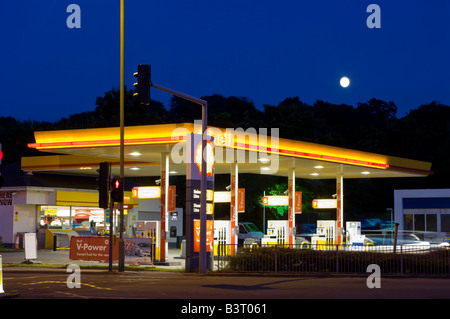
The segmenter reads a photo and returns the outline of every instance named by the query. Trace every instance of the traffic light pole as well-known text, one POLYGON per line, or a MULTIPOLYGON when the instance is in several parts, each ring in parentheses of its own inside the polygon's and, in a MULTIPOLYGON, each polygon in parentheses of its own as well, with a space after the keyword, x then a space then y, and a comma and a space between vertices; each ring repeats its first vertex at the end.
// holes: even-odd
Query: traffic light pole
MULTIPOLYGON (((109 263, 109 271, 112 272, 113 258, 113 248, 114 242, 113 244, 114 228, 114 203, 112 199, 113 198, 110 198, 109 215, 109 263)), ((105 225, 106 227, 106 222, 105 225)))
POLYGON ((206 273, 207 269, 207 264, 206 227, 207 223, 206 206, 207 200, 206 196, 207 188, 207 167, 204 153, 206 149, 207 139, 207 101, 182 93, 159 85, 154 83, 149 83, 152 87, 179 97, 189 101, 193 102, 202 106, 202 148, 201 181, 201 199, 200 222, 200 239, 199 262, 199 273, 206 273))

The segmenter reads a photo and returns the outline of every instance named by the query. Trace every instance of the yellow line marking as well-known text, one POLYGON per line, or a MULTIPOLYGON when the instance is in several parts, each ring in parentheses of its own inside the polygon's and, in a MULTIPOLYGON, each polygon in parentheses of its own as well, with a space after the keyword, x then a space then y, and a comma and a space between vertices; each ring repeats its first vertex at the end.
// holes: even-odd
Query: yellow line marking
MULTIPOLYGON (((39 281, 41 282, 26 283, 22 285, 30 285, 45 284, 49 283, 60 284, 67 284, 67 282, 65 281, 39 281)), ((82 285, 93 288, 103 290, 112 290, 112 288, 105 288, 96 286, 91 284, 81 283, 80 284, 82 285)))

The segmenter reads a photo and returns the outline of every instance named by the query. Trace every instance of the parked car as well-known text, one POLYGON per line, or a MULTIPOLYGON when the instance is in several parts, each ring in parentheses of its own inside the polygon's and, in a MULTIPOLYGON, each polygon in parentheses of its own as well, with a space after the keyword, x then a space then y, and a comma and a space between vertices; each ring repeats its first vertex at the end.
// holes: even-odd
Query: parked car
POLYGON ((246 239, 250 238, 252 239, 259 245, 261 244, 261 240, 264 236, 264 235, 257 227, 257 226, 250 222, 239 222, 238 225, 239 226, 238 241, 239 243, 243 243, 246 239))

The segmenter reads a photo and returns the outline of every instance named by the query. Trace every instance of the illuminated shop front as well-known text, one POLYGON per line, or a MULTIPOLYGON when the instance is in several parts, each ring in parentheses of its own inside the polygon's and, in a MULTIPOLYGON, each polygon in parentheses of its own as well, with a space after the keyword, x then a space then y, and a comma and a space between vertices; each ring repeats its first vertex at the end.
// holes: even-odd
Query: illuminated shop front
POLYGON ((102 208, 83 207, 61 206, 39 206, 39 225, 41 228, 56 227, 61 227, 66 229, 70 229, 84 231, 93 231, 100 233, 105 231, 105 212, 102 208))
MULTIPOLYGON (((98 207, 98 191, 94 190, 90 191, 69 190, 57 190, 55 196, 55 205, 42 205, 38 207, 39 215, 39 227, 44 228, 54 228, 71 229, 75 231, 88 231, 95 235, 103 234, 109 230, 109 216, 107 211, 98 207)), ((128 210, 134 206, 128 192, 125 194, 124 211, 126 217, 128 214, 128 210)), ((114 216, 117 216, 117 210, 113 209, 114 216)), ((117 218, 114 218, 115 227, 117 227, 117 218)))

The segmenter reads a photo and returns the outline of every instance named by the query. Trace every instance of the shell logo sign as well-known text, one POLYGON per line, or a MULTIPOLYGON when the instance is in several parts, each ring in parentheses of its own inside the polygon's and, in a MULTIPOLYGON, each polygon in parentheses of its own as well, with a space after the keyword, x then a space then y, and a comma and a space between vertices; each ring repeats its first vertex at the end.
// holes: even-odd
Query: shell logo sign
MULTIPOLYGON (((210 140, 207 140, 205 153, 207 169, 207 176, 212 176, 213 172, 214 162, 214 151, 212 143, 210 140)), ((194 161, 198 168, 201 176, 202 170, 202 143, 199 143, 196 148, 195 153, 194 161)))

